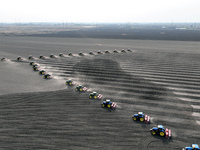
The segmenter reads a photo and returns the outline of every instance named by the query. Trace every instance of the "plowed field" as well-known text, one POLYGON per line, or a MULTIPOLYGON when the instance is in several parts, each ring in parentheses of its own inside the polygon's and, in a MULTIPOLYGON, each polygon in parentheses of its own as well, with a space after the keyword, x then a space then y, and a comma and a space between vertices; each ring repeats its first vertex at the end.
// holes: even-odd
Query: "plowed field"
POLYGON ((0 98, 0 149, 93 149, 109 149, 162 150, 178 150, 193 143, 199 144, 200 138, 199 129, 200 131, 200 68, 199 64, 200 56, 200 42, 159 41, 90 39, 33 37, 0 37, 0 56, 9 58, 9 61, 1 62, 0 67, 1 82, 0 89, 1 93, 0 98), (53 75, 53 79, 46 80, 37 72, 33 71, 27 59, 31 54, 38 59, 33 61, 39 63, 44 70, 53 75), (172 130, 172 139, 156 136, 152 136, 149 130, 159 124, 172 130), (151 116, 151 123, 148 124, 132 121, 132 115, 139 111, 141 111, 151 116), (75 91, 75 86, 69 87, 65 85, 65 80, 72 79, 88 88, 88 92, 80 93, 75 91), (107 98, 117 103, 117 106, 115 110, 106 109, 101 107, 101 102, 107 98), (93 100, 89 99, 89 92, 95 91, 103 95, 103 100, 93 100), (132 52, 121 53, 121 49, 127 49, 132 48, 132 52), (44 60, 38 58, 41 53, 48 57, 44 60), (22 61, 15 61, 19 55, 26 59, 22 61), (49 58, 50 53, 57 55, 57 58, 49 58), (66 56, 61 59, 57 54, 62 53, 66 56), (85 53, 85 56, 78 56, 79 51, 85 53), (117 49, 120 53, 113 53, 113 49, 117 49), (89 55, 89 51, 93 51, 96 55, 89 55), (102 55, 97 54, 98 49, 102 51, 102 55), (110 54, 105 54, 106 49, 110 51, 110 54), (73 53, 73 56, 68 56, 69 51, 73 53))

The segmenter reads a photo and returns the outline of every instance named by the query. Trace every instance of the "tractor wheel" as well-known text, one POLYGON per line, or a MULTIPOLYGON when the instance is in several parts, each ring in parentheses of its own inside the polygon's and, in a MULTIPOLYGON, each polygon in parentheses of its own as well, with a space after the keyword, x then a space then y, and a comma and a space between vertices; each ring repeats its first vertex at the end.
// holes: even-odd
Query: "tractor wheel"
POLYGON ((164 137, 163 136, 166 134, 164 132, 160 132, 160 136, 164 137))
POLYGON ((112 105, 108 104, 107 107, 110 108, 111 106, 112 105))
POLYGON ((102 104, 102 107, 105 107, 105 104, 102 104))
POLYGON ((92 96, 90 96, 90 99, 92 99, 92 96))
POLYGON ((94 96, 94 99, 97 99, 97 96, 94 96))
POLYGON ((75 90, 78 91, 77 87, 75 90))
POLYGON ((151 132, 152 135, 155 135, 156 133, 153 129, 151 132))
POLYGON ((80 88, 80 91, 82 91, 82 88, 80 88))
POLYGON ((133 120, 136 121, 138 119, 135 117, 133 117, 133 120))
POLYGON ((140 121, 143 122, 144 120, 144 118, 140 118, 140 121))
POLYGON ((70 85, 72 85, 71 81, 69 84, 70 85))
POLYGON ((68 84, 66 81, 66 86, 68 84))

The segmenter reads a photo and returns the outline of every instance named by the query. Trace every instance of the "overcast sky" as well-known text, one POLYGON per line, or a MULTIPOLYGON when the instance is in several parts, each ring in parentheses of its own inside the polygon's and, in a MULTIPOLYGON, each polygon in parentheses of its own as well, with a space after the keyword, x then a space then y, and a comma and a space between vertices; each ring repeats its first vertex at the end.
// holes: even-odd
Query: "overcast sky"
POLYGON ((158 22, 200 22, 200 0, 2 0, 0 4, 0 22, 15 22, 19 23, 26 22, 98 22, 137 22, 149 22, 153 23, 158 22))

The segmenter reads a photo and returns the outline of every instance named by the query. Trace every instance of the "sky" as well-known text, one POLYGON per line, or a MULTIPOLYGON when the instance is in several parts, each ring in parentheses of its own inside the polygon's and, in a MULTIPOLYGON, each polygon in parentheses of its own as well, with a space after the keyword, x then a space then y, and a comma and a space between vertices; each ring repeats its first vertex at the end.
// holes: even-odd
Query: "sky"
POLYGON ((190 22, 200 22, 200 0, 2 0, 0 7, 0 23, 12 23, 35 22, 61 22, 65 23, 69 22, 100 23, 114 23, 118 22, 127 23, 152 23, 181 22, 185 23, 190 22))

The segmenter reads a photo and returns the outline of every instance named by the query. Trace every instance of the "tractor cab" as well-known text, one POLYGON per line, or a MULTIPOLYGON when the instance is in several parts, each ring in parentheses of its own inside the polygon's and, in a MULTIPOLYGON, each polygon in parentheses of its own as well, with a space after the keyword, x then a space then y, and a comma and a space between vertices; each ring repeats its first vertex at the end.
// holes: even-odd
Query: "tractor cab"
POLYGON ((106 99, 106 103, 110 103, 111 102, 110 99, 106 99))
POLYGON ((97 92, 92 92, 94 93, 90 93, 91 96, 97 96, 97 92))
POLYGON ((144 116, 143 112, 138 112, 138 117, 144 117, 144 116))
POLYGON ((163 126, 164 125, 158 125, 158 131, 162 131, 165 130, 163 126))
POLYGON ((186 147, 181 150, 200 150, 199 146, 196 144, 192 144, 191 147, 186 147))
POLYGON ((192 144, 192 150, 200 150, 199 146, 196 144, 192 144))
POLYGON ((111 105, 112 101, 111 103, 110 99, 105 99, 107 100, 103 101, 103 104, 108 105, 108 104, 111 105))
POLYGON ((81 85, 77 86, 77 88, 84 88, 82 87, 84 86, 81 85))

